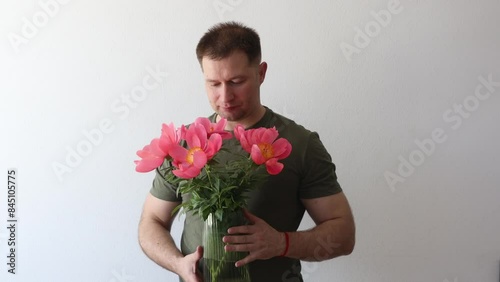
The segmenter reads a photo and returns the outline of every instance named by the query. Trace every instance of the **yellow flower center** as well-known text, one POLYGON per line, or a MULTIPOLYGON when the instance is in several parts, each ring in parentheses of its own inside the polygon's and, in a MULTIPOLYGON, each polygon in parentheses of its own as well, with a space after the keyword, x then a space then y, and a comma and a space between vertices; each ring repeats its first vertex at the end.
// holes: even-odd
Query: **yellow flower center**
POLYGON ((193 164, 194 160, 194 156, 195 152, 203 150, 199 147, 195 147, 190 149, 189 148, 187 155, 186 160, 189 164, 193 164))
POLYGON ((259 144, 258 145, 258 146, 262 154, 265 159, 269 159, 273 157, 274 155, 273 149, 271 144, 263 143, 259 144))

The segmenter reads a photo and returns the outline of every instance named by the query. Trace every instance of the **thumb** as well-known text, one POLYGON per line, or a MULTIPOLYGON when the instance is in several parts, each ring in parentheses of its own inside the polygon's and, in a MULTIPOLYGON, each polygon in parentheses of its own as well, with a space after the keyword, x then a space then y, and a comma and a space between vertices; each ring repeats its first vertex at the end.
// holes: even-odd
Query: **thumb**
POLYGON ((203 256, 203 253, 204 251, 202 246, 198 246, 196 249, 195 253, 194 253, 196 260, 200 260, 203 256))
MULTIPOLYGON (((189 255, 190 259, 191 264, 192 262, 191 269, 192 273, 197 274, 198 272, 197 266, 203 255, 203 247, 199 246, 198 246, 195 251, 191 254, 189 255)), ((196 281, 198 281, 197 279, 196 281)))

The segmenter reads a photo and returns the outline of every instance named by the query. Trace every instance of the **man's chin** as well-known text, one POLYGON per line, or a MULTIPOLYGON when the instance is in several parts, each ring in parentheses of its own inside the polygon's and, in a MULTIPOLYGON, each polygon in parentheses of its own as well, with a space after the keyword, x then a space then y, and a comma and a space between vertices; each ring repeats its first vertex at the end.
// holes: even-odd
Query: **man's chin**
POLYGON ((236 115, 228 113, 220 112, 218 114, 221 118, 225 118, 226 120, 231 122, 235 122, 241 119, 241 115, 236 115))

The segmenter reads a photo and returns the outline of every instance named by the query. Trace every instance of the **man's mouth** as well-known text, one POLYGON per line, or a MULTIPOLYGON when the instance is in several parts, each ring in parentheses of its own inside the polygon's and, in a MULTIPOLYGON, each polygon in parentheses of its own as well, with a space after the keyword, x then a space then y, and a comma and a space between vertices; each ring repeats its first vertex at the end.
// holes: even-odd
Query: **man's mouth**
POLYGON ((239 106, 235 105, 231 105, 229 106, 222 106, 222 109, 227 111, 228 110, 233 110, 237 108, 239 106))

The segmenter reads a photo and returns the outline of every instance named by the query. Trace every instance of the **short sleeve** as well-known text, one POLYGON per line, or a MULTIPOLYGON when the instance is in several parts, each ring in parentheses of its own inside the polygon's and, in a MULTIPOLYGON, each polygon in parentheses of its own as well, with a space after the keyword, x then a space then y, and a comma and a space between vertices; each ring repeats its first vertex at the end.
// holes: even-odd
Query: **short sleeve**
POLYGON ((303 156, 304 162, 301 185, 299 192, 300 198, 307 199, 322 197, 332 195, 343 191, 337 180, 336 168, 329 153, 327 151, 316 132, 312 132, 309 137, 305 151, 303 156))
POLYGON ((177 195, 177 187, 166 180, 166 174, 168 163, 166 160, 160 167, 156 169, 156 174, 152 184, 152 188, 150 189, 150 193, 155 197, 159 199, 167 201, 179 202, 183 201, 181 195, 177 195))

